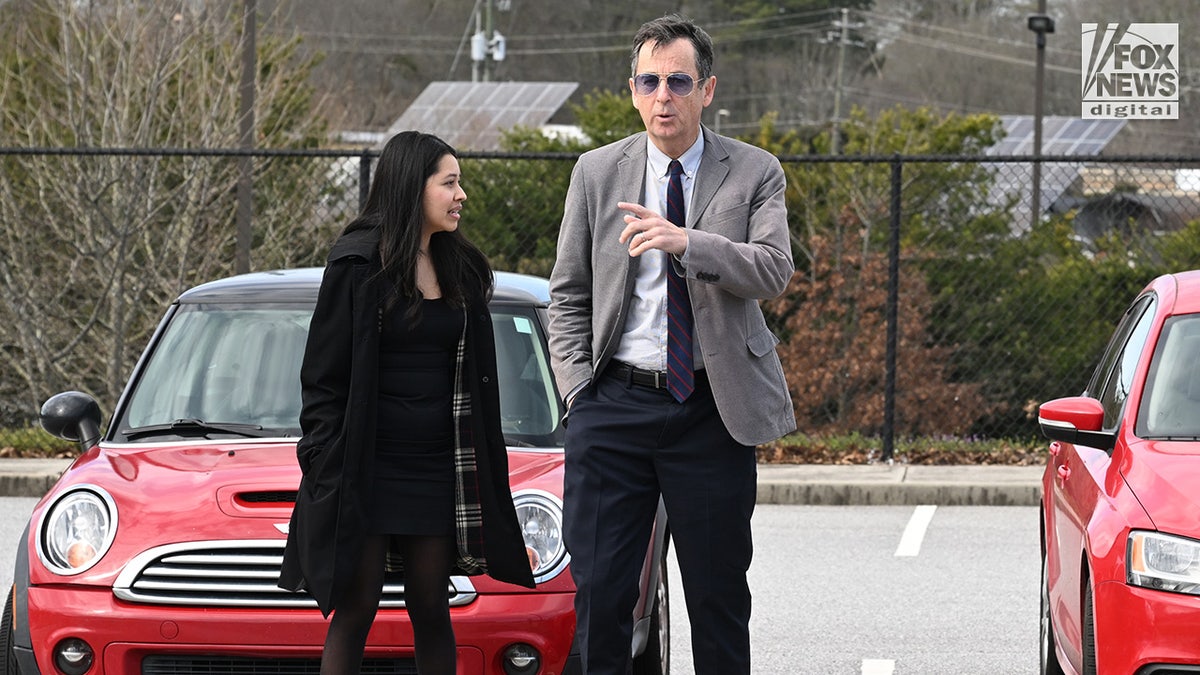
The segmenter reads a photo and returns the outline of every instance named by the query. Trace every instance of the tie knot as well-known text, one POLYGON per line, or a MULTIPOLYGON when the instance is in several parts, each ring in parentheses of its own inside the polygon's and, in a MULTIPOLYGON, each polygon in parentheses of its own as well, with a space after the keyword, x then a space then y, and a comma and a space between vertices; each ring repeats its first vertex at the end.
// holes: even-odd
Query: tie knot
POLYGON ((677 160, 671 160, 668 167, 668 174, 671 176, 681 175, 683 171, 681 163, 677 160))

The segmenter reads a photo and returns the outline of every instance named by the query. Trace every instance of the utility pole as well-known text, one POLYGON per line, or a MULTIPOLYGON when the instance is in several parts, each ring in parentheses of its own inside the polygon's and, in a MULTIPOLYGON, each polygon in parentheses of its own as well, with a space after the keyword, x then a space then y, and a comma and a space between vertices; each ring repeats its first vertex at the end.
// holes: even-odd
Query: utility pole
POLYGON ((864 43, 858 38, 851 39, 851 29, 859 30, 863 27, 862 23, 851 24, 849 18, 849 10, 841 7, 839 19, 835 19, 832 24, 834 31, 828 31, 824 38, 819 39, 821 43, 825 44, 836 41, 838 45, 834 93, 833 109, 830 134, 831 134, 830 155, 836 155, 840 153, 840 129, 841 103, 844 78, 846 52, 847 46, 865 47, 864 43))
MULTIPOLYGON (((505 37, 493 29, 493 0, 486 0, 483 19, 476 10, 476 32, 471 39, 471 49, 473 64, 472 82, 486 82, 491 81, 491 75, 494 67, 491 63, 505 60, 506 43, 505 37)), ((499 0, 499 11, 507 11, 511 5, 511 0, 499 0)))
POLYGON ((250 252, 253 235, 252 225, 253 213, 253 159, 248 153, 254 146, 255 117, 254 113, 256 82, 256 0, 244 0, 241 73, 239 89, 239 124, 240 146, 246 153, 238 157, 238 176, 236 188, 236 234, 235 271, 240 274, 250 272, 250 252))
POLYGON ((835 22, 835 27, 840 29, 838 40, 838 55, 834 96, 833 118, 831 127, 830 150, 831 155, 839 155, 840 134, 839 130, 842 86, 846 45, 848 38, 848 8, 842 7, 840 21, 835 22))

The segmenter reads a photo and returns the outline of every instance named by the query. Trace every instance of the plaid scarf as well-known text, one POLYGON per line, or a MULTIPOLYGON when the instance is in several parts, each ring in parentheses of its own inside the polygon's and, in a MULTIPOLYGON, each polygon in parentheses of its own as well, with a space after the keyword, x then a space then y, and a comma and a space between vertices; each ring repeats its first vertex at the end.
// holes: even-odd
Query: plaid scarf
POLYGON ((466 336, 468 321, 464 320, 464 326, 457 349, 455 381, 452 403, 452 413, 455 429, 454 461, 455 465, 455 509, 456 539, 458 555, 457 567, 467 574, 480 574, 486 572, 487 564, 483 548, 483 528, 476 461, 476 450, 473 437, 471 394, 465 367, 467 359, 466 336))

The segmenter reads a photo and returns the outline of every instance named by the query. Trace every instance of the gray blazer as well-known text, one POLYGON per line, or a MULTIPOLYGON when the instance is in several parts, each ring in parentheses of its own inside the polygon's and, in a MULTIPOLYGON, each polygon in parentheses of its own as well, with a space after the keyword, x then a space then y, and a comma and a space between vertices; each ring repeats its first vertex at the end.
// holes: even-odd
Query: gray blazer
MULTIPOLYGON (((780 342, 767 327, 758 301, 782 294, 794 272, 784 198, 785 178, 779 161, 767 151, 704 129, 704 149, 687 215, 689 238, 686 273, 694 316, 696 338, 721 418, 733 438, 744 445, 755 445, 776 439, 796 429, 790 394, 775 346, 780 342)), ((550 278, 549 340, 555 377, 563 396, 604 370, 615 353, 629 308, 638 262, 617 239, 625 225, 618 201, 643 203, 648 139, 644 132, 583 154, 573 170, 558 241, 557 259, 550 278)))

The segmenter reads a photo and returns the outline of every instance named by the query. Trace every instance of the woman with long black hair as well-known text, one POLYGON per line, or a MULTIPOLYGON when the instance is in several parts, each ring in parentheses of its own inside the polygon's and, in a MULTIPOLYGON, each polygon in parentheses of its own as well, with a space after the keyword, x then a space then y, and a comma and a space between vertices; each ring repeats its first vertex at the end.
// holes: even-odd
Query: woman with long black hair
POLYGON ((494 283, 487 257, 458 231, 465 197, 456 151, 436 136, 409 130, 392 137, 380 155, 365 208, 342 232, 329 254, 301 369, 303 404, 297 455, 303 474, 285 551, 280 587, 311 592, 325 616, 332 614, 321 662, 321 675, 357 673, 379 603, 386 569, 402 569, 418 672, 424 675, 454 674, 457 653, 448 605, 447 583, 451 573, 482 574, 531 588, 534 584, 508 485, 507 456, 500 423, 494 339, 487 303, 494 283))

